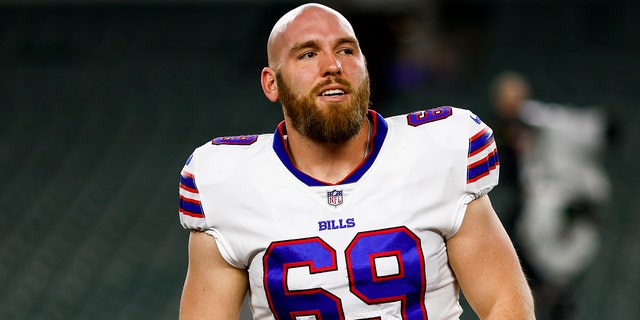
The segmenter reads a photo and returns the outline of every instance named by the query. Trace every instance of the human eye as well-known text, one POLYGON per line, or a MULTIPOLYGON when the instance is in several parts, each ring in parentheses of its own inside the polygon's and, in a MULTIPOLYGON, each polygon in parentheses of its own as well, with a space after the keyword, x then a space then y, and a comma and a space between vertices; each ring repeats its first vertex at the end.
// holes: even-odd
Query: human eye
POLYGON ((342 48, 338 51, 341 53, 347 55, 351 55, 355 54, 355 50, 351 48, 342 48))
POLYGON ((354 55, 358 54, 359 50, 358 42, 354 38, 350 38, 349 37, 345 38, 341 38, 338 40, 336 45, 337 53, 345 55, 354 55))
POLYGON ((307 51, 298 56, 298 59, 301 60, 310 59, 316 56, 317 54, 316 52, 312 51, 307 51))

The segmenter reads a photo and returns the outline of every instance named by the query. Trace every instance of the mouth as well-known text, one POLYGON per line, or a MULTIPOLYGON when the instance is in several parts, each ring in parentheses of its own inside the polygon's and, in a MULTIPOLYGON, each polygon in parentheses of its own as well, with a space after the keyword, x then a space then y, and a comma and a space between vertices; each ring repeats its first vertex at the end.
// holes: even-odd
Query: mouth
POLYGON ((320 96, 330 97, 337 96, 341 96, 346 94, 346 92, 344 90, 340 89, 329 89, 322 92, 321 92, 320 96))

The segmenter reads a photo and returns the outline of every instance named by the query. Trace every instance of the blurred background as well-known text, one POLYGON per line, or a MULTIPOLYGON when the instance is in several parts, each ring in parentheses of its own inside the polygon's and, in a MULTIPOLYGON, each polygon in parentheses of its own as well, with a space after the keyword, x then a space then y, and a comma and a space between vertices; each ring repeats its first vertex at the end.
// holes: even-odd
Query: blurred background
MULTIPOLYGON (((300 1, 146 0, 0 0, 0 319, 175 319, 187 264, 187 232, 180 227, 177 216, 178 175, 187 156, 196 147, 216 136, 272 132, 282 117, 279 105, 269 103, 262 93, 258 76, 266 62, 265 43, 274 21, 300 1)), ((569 105, 599 107, 611 120, 617 134, 599 154, 610 183, 610 198, 599 217, 600 247, 573 287, 575 319, 637 319, 640 307, 640 194, 638 165, 640 128, 640 5, 637 1, 569 0, 441 0, 421 1, 347 0, 320 2, 338 9, 352 22, 368 60, 372 81, 373 108, 386 116, 445 105, 473 109, 486 123, 500 127, 488 90, 497 73, 514 69, 527 77, 535 99, 569 105)), ((500 177, 508 182, 491 193, 498 214, 506 213, 512 200, 509 171, 500 177)), ((469 310, 462 319, 474 319, 469 310)))

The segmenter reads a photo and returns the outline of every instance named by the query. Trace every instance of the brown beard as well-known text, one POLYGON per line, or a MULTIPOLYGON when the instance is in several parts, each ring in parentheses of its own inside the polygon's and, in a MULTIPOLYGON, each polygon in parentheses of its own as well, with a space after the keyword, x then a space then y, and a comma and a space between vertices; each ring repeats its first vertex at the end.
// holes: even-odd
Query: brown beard
POLYGON ((317 142, 326 143, 339 143, 349 140, 359 132, 366 117, 370 96, 370 83, 368 73, 360 86, 354 91, 350 83, 340 78, 330 78, 314 87, 308 96, 295 96, 291 89, 282 78, 281 74, 277 71, 276 76, 280 100, 293 127, 304 136, 317 142), (331 103, 326 110, 322 110, 314 103, 322 88, 333 83, 337 83, 344 87, 353 97, 352 103, 331 103))

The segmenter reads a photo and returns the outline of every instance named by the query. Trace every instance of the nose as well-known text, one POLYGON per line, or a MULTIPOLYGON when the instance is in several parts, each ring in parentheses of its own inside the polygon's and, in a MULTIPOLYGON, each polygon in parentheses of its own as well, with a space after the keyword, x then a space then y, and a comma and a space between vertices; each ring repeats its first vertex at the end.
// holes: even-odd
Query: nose
POLYGON ((324 59, 323 64, 324 62, 323 69, 323 76, 333 76, 340 75, 342 72, 342 65, 340 59, 336 56, 332 54, 330 54, 324 59))

